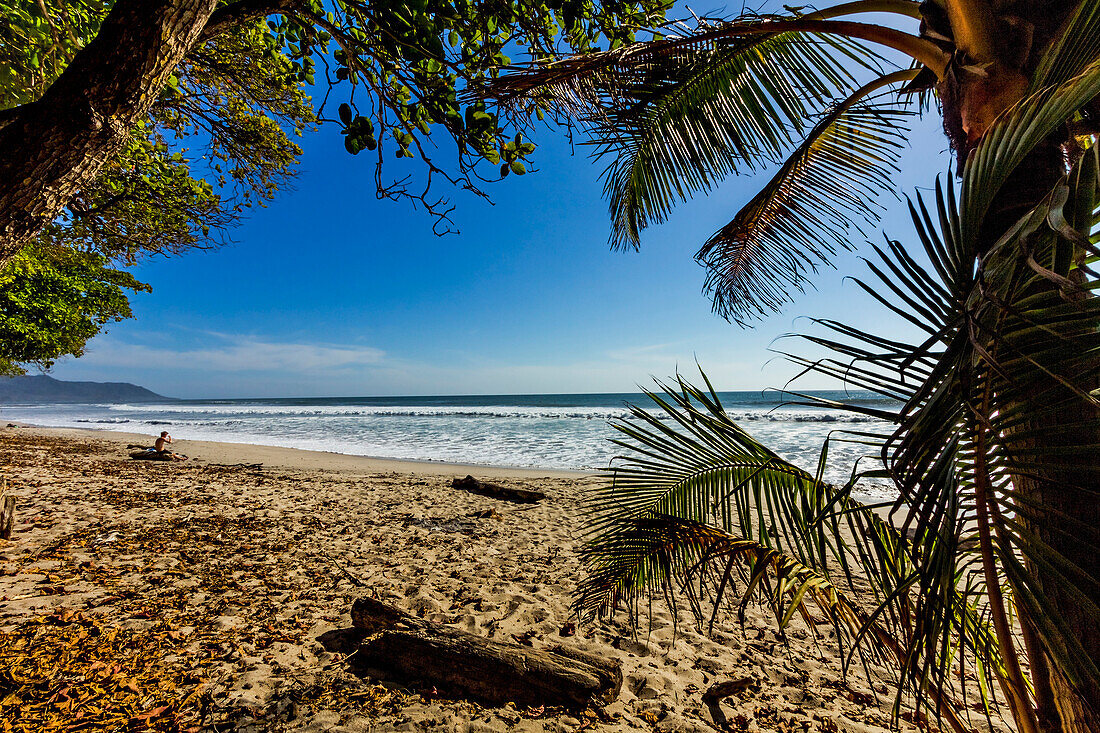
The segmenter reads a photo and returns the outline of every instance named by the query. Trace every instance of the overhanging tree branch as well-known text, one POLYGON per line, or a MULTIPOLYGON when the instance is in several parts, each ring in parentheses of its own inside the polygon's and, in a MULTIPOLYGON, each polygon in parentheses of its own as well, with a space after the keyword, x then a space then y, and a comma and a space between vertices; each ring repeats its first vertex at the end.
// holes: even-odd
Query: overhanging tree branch
POLYGON ((74 194, 97 176, 105 163, 124 147, 134 126, 151 110, 159 91, 199 38, 218 0, 118 0, 107 15, 94 39, 75 56, 66 69, 36 102, 21 106, 8 123, 0 128, 0 265, 20 250, 42 227, 57 217, 74 194))
POLYGON ((204 43, 223 32, 247 22, 264 18, 272 15, 283 14, 305 10, 307 6, 300 0, 236 0, 238 1, 217 9, 210 17, 199 39, 199 44, 204 43))

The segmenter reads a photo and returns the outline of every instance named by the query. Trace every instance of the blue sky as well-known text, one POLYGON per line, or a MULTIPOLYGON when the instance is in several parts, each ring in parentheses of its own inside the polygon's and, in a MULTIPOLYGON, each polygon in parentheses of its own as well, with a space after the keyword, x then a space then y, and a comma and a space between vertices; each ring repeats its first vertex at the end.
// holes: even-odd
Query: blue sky
MULTIPOLYGON (((746 331, 715 317, 701 288, 704 274, 691 255, 766 181, 766 175, 730 179, 711 195, 678 207, 667 224, 647 230, 640 253, 609 251, 608 221, 596 164, 579 145, 574 156, 558 131, 540 129, 534 159, 538 171, 487 186, 493 203, 450 190, 460 235, 433 236, 429 218, 406 203, 375 200, 372 160, 346 154, 338 130, 330 127, 305 138, 300 178, 267 208, 254 212, 234 234, 235 243, 218 250, 143 262, 134 273, 154 289, 133 299, 136 319, 115 325, 91 342, 84 358, 62 360, 52 372, 59 379, 135 382, 166 395, 180 397, 324 396, 634 391, 636 385, 694 367, 696 357, 721 389, 753 389, 782 385, 794 370, 768 351, 777 336, 808 325, 799 315, 843 318, 858 325, 892 328, 884 312, 843 276, 865 272, 857 256, 846 254, 814 281, 818 289, 800 297, 783 312, 746 331)), ((928 186, 948 169, 947 144, 935 115, 917 124, 897 183, 901 193, 928 186)), ((904 204, 895 200, 881 228, 902 241, 914 239, 904 204)), ((819 380, 802 380, 802 388, 834 386, 819 380)))

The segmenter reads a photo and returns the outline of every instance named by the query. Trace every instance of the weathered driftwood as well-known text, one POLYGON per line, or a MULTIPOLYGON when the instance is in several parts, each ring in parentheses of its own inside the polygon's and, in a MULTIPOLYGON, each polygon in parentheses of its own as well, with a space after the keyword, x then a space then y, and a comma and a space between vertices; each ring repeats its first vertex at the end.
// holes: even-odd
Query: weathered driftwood
POLYGON ((438 686, 449 692, 465 695, 493 704, 512 702, 520 706, 548 706, 584 707, 594 703, 607 704, 617 697, 622 685, 622 674, 618 663, 577 650, 560 647, 542 650, 510 643, 502 643, 413 617, 396 608, 369 598, 362 598, 353 603, 352 614, 353 624, 371 635, 359 643, 357 659, 366 666, 395 671, 403 677, 438 686))
POLYGON ((727 727, 727 718, 720 705, 721 701, 726 698, 758 685, 757 680, 747 677, 718 683, 713 685, 704 692, 702 699, 707 706, 715 724, 720 730, 727 727))
MULTIPOLYGON (((0 539, 9 540, 11 535, 13 527, 16 502, 15 495, 5 494, 0 497, 0 539)), ((8 488, 6 482, 4 482, 2 489, 8 488)))
POLYGON ((171 453, 143 450, 143 451, 130 452, 130 458, 137 460, 151 460, 170 461, 174 459, 171 453))
POLYGON ((453 488, 466 490, 477 494, 519 503, 535 503, 547 497, 543 492, 512 488, 481 481, 469 475, 461 479, 456 478, 452 482, 453 488))

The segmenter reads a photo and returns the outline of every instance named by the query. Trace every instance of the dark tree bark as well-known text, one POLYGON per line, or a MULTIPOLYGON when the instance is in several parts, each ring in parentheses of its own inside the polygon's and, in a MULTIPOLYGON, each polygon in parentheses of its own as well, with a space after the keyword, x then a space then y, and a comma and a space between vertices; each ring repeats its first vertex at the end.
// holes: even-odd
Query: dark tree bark
MULTIPOLYGON (((1078 593, 1084 593, 1093 604, 1100 606, 1100 497, 1091 482, 1095 477, 1095 456, 1082 455, 1079 446, 1100 443, 1100 411, 1046 374, 1019 375, 1043 386, 1025 397, 1032 418, 1018 430, 1047 437, 1033 440, 1016 448, 1045 457, 1042 467, 1013 472, 1012 482, 1025 507, 1019 517, 1040 542, 1077 565, 1072 590, 1065 579, 1047 575, 1048 571, 1031 564, 1027 569, 1073 637, 1078 640, 1089 659, 1100 668, 1100 626, 1078 593)), ((1018 608, 1041 728, 1046 733, 1100 733, 1100 687, 1087 680, 1076 686, 1044 648, 1038 619, 1029 618, 1024 608, 1018 608)), ((979 235, 980 252, 988 251, 1011 225, 1048 195, 1066 171, 1061 142, 1066 136, 1055 136, 1038 146, 1008 179, 991 206, 979 235)), ((1028 295, 1054 303, 1063 302, 1066 296, 1056 283, 1044 280, 1039 290, 1028 295)), ((1087 389, 1098 387, 1096 375, 1076 375, 1093 381, 1087 389)), ((995 354, 997 346, 988 342, 982 346, 995 354)))
MULTIPOLYGON (((1034 417, 1019 429, 1050 437, 1019 448, 1048 455, 1047 468, 1014 472, 1011 480, 1028 510, 1020 518, 1039 541, 1078 566, 1074 584, 1094 604, 1100 604, 1100 496, 1092 482, 1096 456, 1082 456, 1074 447, 1096 442, 1100 436, 1100 411, 1049 378, 1041 392, 1025 397, 1034 417)), ((1020 81, 1031 78, 1042 55, 1050 48, 1076 4, 1057 0, 1025 0, 1018 2, 994 2, 997 63, 987 66, 987 75, 950 76, 937 85, 943 104, 944 127, 962 165, 996 115, 1019 100, 1024 92, 1020 81)), ((1025 649, 1035 690, 1038 722, 1044 733, 1100 733, 1100 688, 1088 681, 1076 686, 1043 647, 1038 622, 1019 609, 1025 649)), ((980 232, 979 252, 988 251, 1017 220, 1047 196, 1067 170, 1062 144, 1070 136, 1065 131, 1044 141, 1017 167, 993 201, 980 232)), ((1033 565, 1027 569, 1091 661, 1100 668, 1100 628, 1079 596, 1066 587, 1066 582, 1033 565)), ((1031 294, 1037 297, 1062 298, 1057 285, 1048 282, 1049 292, 1031 294)), ((944 18, 925 17, 929 26, 942 25, 944 18)), ((948 7, 966 5, 948 2, 948 7)))
POLYGON ((41 228, 59 216, 72 196, 97 177, 101 167, 125 146, 135 124, 145 118, 168 79, 185 56, 198 44, 242 22, 293 9, 299 0, 243 0, 215 10, 219 0, 117 0, 94 38, 37 101, 3 113, 0 120, 0 267, 27 244, 41 228))
POLYGON ((58 216, 69 199, 96 176, 104 164, 124 147, 135 124, 145 117, 169 76, 198 40, 218 0, 118 0, 105 19, 98 34, 76 57, 39 100, 21 107, 0 130, 0 265, 20 250, 42 227, 58 216))
POLYGON ((478 480, 469 475, 462 479, 453 479, 452 484, 453 488, 465 490, 469 492, 494 498, 519 503, 535 503, 547 497, 544 492, 513 488, 478 480))
MULTIPOLYGON (((13 529, 16 502, 16 497, 13 495, 7 495, 0 493, 0 539, 9 540, 13 529)), ((6 480, 0 488, 0 491, 8 489, 6 480)))

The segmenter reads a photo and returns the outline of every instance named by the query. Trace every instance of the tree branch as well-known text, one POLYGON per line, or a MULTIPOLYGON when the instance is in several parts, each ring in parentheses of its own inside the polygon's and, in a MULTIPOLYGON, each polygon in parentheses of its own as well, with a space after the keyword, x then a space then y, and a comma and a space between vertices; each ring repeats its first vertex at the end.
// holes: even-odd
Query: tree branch
POLYGON ((273 15, 283 14, 307 9, 301 0, 239 0, 216 10, 209 19, 199 39, 200 45, 210 40, 214 37, 228 30, 236 27, 246 22, 260 19, 273 15))

